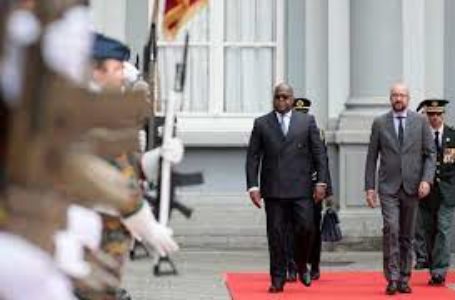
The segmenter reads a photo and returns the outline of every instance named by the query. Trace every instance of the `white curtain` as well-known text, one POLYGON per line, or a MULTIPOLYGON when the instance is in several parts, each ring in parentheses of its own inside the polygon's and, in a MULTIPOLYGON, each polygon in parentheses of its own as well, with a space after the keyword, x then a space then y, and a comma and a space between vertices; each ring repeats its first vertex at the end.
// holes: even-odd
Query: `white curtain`
MULTIPOLYGON (((209 82, 210 75, 209 72, 209 51, 207 43, 209 39, 209 9, 203 9, 190 20, 186 27, 190 35, 188 58, 187 59, 188 64, 187 68, 183 103, 179 109, 185 111, 208 112, 209 82)), ((175 66, 177 62, 181 62, 183 53, 183 47, 173 45, 165 45, 159 48, 159 55, 158 53, 161 94, 161 101, 162 103, 167 99, 169 91, 174 87, 175 75, 175 66)), ((175 42, 182 44, 185 38, 186 30, 181 30, 175 42)), ((164 41, 163 36, 159 36, 159 40, 164 41)), ((165 108, 162 104, 160 108, 165 108)))
POLYGON ((274 77, 275 72, 274 67, 275 63, 274 58, 275 26, 275 0, 230 0, 225 2, 225 66, 224 112, 260 112, 267 111, 271 106, 274 77), (263 45, 267 42, 273 46, 263 45))
MULTIPOLYGON (((183 107, 184 111, 212 113, 209 110, 209 98, 213 75, 209 71, 211 39, 211 26, 222 26, 224 30, 223 45, 216 45, 224 48, 224 78, 222 96, 215 101, 222 101, 223 112, 232 113, 254 113, 267 111, 271 108, 272 94, 275 72, 276 19, 275 15, 276 7, 276 0, 224 0, 224 24, 210 24, 210 5, 198 13, 190 22, 187 27, 190 33, 190 47, 183 107)), ((160 47, 159 58, 159 63, 161 95, 162 100, 166 98, 169 90, 173 88, 175 72, 175 63, 181 60, 182 52, 182 47, 177 47, 171 43, 165 43, 160 47)), ((184 39, 185 31, 181 31, 176 41, 182 43, 184 39)), ((161 41, 165 40, 160 36, 161 41)))

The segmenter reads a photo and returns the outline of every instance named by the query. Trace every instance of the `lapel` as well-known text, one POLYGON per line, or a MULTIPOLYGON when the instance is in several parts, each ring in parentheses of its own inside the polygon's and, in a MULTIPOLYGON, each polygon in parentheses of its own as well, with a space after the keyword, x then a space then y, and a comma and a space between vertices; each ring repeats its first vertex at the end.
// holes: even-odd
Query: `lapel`
MULTIPOLYGON (((284 135, 280 127, 280 125, 276 115, 275 111, 273 111, 268 115, 267 120, 270 126, 280 138, 280 139, 284 140, 284 135)), ((288 133, 289 135, 289 131, 288 129, 288 133)))
POLYGON ((397 133, 395 129, 393 115, 392 111, 389 111, 386 116, 386 127, 390 134, 393 138, 393 144, 394 144, 396 149, 399 150, 399 143, 397 133))
POLYGON ((293 111, 291 115, 291 117, 287 134, 285 138, 287 139, 285 140, 291 140, 291 139, 295 132, 297 124, 297 120, 298 116, 297 114, 300 112, 293 111))
POLYGON ((411 141, 412 143, 413 138, 411 135, 411 131, 414 125, 415 119, 416 121, 416 116, 410 111, 408 111, 405 123, 404 135, 403 144, 403 150, 406 149, 406 148, 411 141))

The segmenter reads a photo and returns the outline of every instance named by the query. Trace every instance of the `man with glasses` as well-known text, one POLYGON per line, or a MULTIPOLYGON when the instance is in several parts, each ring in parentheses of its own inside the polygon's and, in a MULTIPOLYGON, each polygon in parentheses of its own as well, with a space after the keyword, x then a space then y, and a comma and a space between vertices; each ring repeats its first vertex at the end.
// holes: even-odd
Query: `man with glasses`
POLYGON ((320 201, 325 197, 327 184, 326 161, 325 152, 314 117, 309 114, 296 113, 292 111, 294 101, 293 88, 284 82, 275 87, 273 102, 273 111, 255 120, 247 151, 246 166, 247 187, 251 201, 258 208, 262 208, 262 198, 264 198, 267 223, 267 233, 270 257, 270 267, 271 285, 269 289, 270 293, 282 293, 286 278, 286 268, 285 243, 288 220, 291 220, 295 243, 295 258, 300 282, 306 286, 311 286, 311 278, 307 265, 314 229, 313 219, 314 201, 320 201), (317 178, 315 186, 312 179, 313 170, 317 172, 317 178))
POLYGON ((414 236, 415 224, 418 208, 418 200, 428 195, 435 172, 435 149, 432 134, 425 117, 408 109, 409 98, 409 89, 404 83, 395 83, 390 90, 390 101, 392 110, 378 117, 373 121, 367 155, 365 171, 365 186, 367 205, 372 208, 377 207, 376 182, 377 160, 380 160, 378 177, 378 190, 381 206, 383 221, 383 252, 384 274, 388 282, 385 293, 389 295, 412 292, 409 282, 412 266, 412 243, 414 236))
POLYGON ((444 285, 446 275, 450 265, 450 255, 451 227, 455 205, 455 129, 444 123, 444 118, 445 106, 450 102, 443 99, 426 99, 421 104, 425 110, 431 129, 437 154, 437 158, 434 187, 429 195, 419 203, 419 212, 422 224, 429 261, 429 269, 431 278, 428 283, 435 286, 444 285))

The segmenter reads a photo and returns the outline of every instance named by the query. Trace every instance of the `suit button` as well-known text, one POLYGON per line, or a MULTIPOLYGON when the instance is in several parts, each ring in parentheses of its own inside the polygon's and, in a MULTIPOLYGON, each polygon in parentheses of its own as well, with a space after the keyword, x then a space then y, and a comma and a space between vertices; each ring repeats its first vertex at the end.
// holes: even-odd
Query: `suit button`
POLYGON ((440 170, 438 170, 440 169, 436 170, 436 174, 440 174, 440 170))
POLYGON ((436 178, 436 180, 439 184, 440 181, 440 178, 436 178))

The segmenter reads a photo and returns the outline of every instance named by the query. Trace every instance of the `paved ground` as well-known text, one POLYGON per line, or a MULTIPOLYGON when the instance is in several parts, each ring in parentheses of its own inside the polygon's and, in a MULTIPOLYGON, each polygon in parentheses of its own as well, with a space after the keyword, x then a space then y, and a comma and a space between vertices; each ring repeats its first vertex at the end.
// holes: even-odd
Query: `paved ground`
MULTIPOLYGON (((152 275, 152 264, 150 259, 146 258, 136 260, 129 263, 127 269, 127 275, 125 279, 125 286, 133 296, 133 300, 225 300, 230 299, 223 281, 223 273, 227 271, 267 271, 268 258, 266 250, 212 250, 184 249, 174 256, 174 260, 178 267, 180 274, 175 276, 157 278, 152 275)), ((340 270, 382 270, 382 254, 378 252, 327 252, 323 254, 322 265, 323 269, 340 270)), ((455 256, 452 256, 453 266, 455 261, 455 256)))

